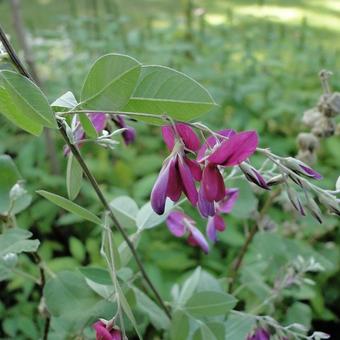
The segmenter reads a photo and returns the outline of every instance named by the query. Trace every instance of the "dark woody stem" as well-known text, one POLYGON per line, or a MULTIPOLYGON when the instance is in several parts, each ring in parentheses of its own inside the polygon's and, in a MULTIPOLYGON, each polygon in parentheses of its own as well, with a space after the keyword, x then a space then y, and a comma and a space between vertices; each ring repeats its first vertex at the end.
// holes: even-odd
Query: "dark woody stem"
MULTIPOLYGON (((99 186, 95 178, 87 166, 77 147, 70 142, 63 124, 58 121, 59 132, 70 149, 73 155, 77 160, 89 181, 97 196, 105 210, 107 210, 112 221, 117 230, 121 233, 131 252, 143 277, 147 284, 154 294, 158 302, 168 317, 171 319, 171 315, 155 286, 154 286, 145 270, 141 260, 138 255, 135 248, 128 235, 118 221, 113 212, 99 186)), ((17 69, 19 73, 33 81, 33 79, 22 64, 8 40, 0 25, 0 38, 12 62, 17 69)))

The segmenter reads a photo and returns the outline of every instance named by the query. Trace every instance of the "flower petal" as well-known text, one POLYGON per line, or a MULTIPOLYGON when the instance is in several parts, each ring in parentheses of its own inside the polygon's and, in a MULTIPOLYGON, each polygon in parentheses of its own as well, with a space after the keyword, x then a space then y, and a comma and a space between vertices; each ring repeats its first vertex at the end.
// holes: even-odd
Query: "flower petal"
POLYGON ((214 202, 210 202, 206 199, 204 197, 203 191, 203 187, 201 184, 201 186, 198 193, 198 208, 201 215, 206 218, 209 216, 213 216, 215 213, 215 211, 214 202))
POLYGON ((201 232, 196 227, 192 226, 191 225, 189 230, 190 234, 188 239, 188 243, 194 246, 198 246, 206 253, 210 252, 209 251, 209 246, 206 240, 201 232))
POLYGON ((176 126, 177 131, 186 147, 191 150, 193 151, 197 151, 200 147, 200 141, 197 135, 191 127, 186 124, 182 123, 177 123, 176 126))
POLYGON ((232 136, 227 140, 221 143, 221 144, 208 158, 209 162, 225 166, 234 166, 239 164, 245 160, 254 153, 258 144, 258 136, 256 131, 243 131, 245 132, 238 133, 232 136))
POLYGON ((169 178, 167 191, 167 195, 173 202, 177 202, 179 199, 181 195, 182 191, 182 181, 179 172, 178 167, 177 154, 174 159, 171 160, 169 178))
POLYGON ((217 240, 217 233, 215 225, 214 217, 209 217, 208 219, 206 231, 207 236, 212 242, 216 242, 217 240))
POLYGON ((89 113, 89 117, 93 125, 97 132, 100 132, 105 128, 107 120, 106 115, 105 113, 89 113))
POLYGON ((231 212, 233 207, 237 200, 239 195, 239 190, 236 188, 227 188, 225 192, 225 196, 217 205, 217 211, 223 213, 229 213, 231 212))
POLYGON ((183 190, 188 199, 194 206, 197 204, 198 196, 194 181, 190 170, 186 163, 184 161, 182 155, 178 155, 178 167, 182 183, 183 190))
POLYGON ((103 322, 99 321, 95 323, 92 326, 96 333, 96 340, 111 340, 113 339, 111 334, 109 330, 108 330, 103 322))
POLYGON ((214 164, 208 164, 203 171, 202 180, 203 192, 203 196, 210 202, 214 201, 218 201, 224 198, 225 188, 223 178, 218 169, 214 164))
POLYGON ((151 205, 153 209, 156 213, 160 215, 164 213, 166 198, 169 179, 170 166, 171 162, 169 160, 163 167, 161 170, 159 175, 155 183, 151 193, 151 205))
POLYGON ((315 179, 320 180, 324 177, 323 176, 313 169, 309 167, 304 164, 300 164, 300 167, 302 171, 306 176, 311 177, 315 179))
POLYGON ((172 151, 173 148, 175 143, 175 139, 173 129, 171 126, 167 125, 168 126, 162 126, 161 130, 164 142, 165 142, 169 150, 172 151))
MULTIPOLYGON (((207 137, 206 141, 201 147, 198 151, 197 156, 197 161, 200 162, 204 160, 207 157, 206 152, 208 148, 208 145, 211 149, 216 145, 217 141, 217 138, 219 141, 223 141, 223 139, 218 137, 219 136, 212 136, 214 135, 207 137)), ((217 131, 217 134, 221 135, 225 137, 229 137, 233 136, 236 132, 234 130, 230 129, 227 129, 223 130, 217 131)))
POLYGON ((196 181, 200 181, 202 177, 202 171, 200 165, 194 160, 192 160, 186 157, 184 157, 184 160, 185 162, 188 166, 190 170, 192 175, 196 181))
POLYGON ((184 218, 186 218, 185 214, 179 211, 174 211, 170 212, 166 220, 166 223, 168 228, 173 235, 177 237, 181 237, 185 234, 186 230, 186 227, 184 223, 184 218))

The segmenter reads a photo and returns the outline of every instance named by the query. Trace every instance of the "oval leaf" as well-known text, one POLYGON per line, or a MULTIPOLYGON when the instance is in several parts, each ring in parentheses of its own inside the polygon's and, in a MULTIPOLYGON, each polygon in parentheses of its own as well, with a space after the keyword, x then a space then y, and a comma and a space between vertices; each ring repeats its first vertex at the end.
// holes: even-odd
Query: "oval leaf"
POLYGON ((74 108, 78 105, 78 103, 74 95, 71 91, 69 91, 67 92, 55 100, 51 105, 51 106, 55 112, 59 111, 61 112, 68 111, 74 108))
MULTIPOLYGON (((176 119, 184 121, 190 120, 199 116, 207 112, 216 105, 209 92, 196 81, 184 74, 168 67, 158 66, 143 66, 140 78, 137 86, 130 100, 124 110, 125 111, 159 114, 167 114, 176 119)), ((160 123, 159 120, 154 123, 160 123)))
POLYGON ((4 107, 1 110, 5 109, 5 115, 8 116, 17 117, 15 119, 26 117, 31 119, 37 124, 36 128, 38 129, 39 124, 51 128, 57 128, 56 120, 47 99, 40 89, 32 81, 21 75, 12 71, 4 70, 0 72, 0 86, 4 89, 7 94, 4 107))
POLYGON ((68 157, 67 167, 66 182, 67 190, 69 199, 73 201, 78 195, 80 191, 82 183, 83 173, 82 169, 78 162, 73 156, 71 153, 68 157))
POLYGON ((128 56, 117 54, 108 54, 97 59, 91 68, 85 80, 81 93, 81 106, 84 108, 90 108, 98 110, 121 110, 127 103, 137 83, 141 67, 140 63, 135 59, 128 56))
POLYGON ((96 224, 100 224, 102 223, 100 219, 95 215, 91 212, 82 207, 63 197, 43 190, 38 190, 37 193, 58 206, 72 213, 92 222, 96 224))
POLYGON ((195 294, 189 299, 185 306, 185 310, 193 316, 196 317, 204 317, 211 316, 224 315, 228 312, 235 306, 237 301, 232 295, 220 292, 210 291, 203 291, 195 294))

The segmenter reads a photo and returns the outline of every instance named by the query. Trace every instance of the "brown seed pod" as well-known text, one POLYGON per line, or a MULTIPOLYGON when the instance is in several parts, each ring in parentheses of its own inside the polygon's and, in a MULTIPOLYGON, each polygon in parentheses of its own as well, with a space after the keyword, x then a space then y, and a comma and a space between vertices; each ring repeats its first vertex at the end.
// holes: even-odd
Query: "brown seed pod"
POLYGON ((316 136, 311 133, 299 133, 298 138, 297 136, 298 145, 301 150, 306 150, 312 153, 319 147, 319 142, 316 136))

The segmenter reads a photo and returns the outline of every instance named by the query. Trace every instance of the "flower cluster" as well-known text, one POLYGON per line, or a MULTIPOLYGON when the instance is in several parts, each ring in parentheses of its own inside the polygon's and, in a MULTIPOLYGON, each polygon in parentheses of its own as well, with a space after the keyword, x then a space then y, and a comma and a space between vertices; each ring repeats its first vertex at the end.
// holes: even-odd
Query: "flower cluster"
MULTIPOLYGON (((238 190, 226 188, 223 176, 226 167, 240 166, 247 178, 264 189, 269 189, 265 181, 258 171, 246 163, 247 159, 254 153, 258 144, 258 137, 255 131, 237 132, 231 129, 219 131, 208 137, 202 145, 197 135, 191 127, 183 123, 178 123, 173 126, 162 126, 162 132, 163 138, 170 152, 169 156, 165 159, 162 168, 151 193, 151 204, 154 211, 160 215, 164 213, 166 200, 168 198, 174 202, 178 202, 183 192, 191 204, 197 208, 203 218, 207 218, 207 236, 214 243, 217 239, 217 231, 225 231, 225 223, 220 214, 229 213, 238 196, 238 190)), ((174 212, 169 215, 167 222, 169 229, 174 235, 179 237, 188 232, 189 236, 188 240, 191 245, 199 245, 206 253, 209 246, 203 236, 195 226, 194 221, 180 212, 174 212)))
MULTIPOLYGON (((122 136, 125 144, 128 145, 134 142, 136 133, 134 128, 127 125, 124 118, 120 115, 115 115, 111 117, 113 122, 122 132, 122 136)), ((103 133, 108 123, 108 116, 104 112, 88 113, 87 115, 97 133, 103 133)), ((72 140, 74 144, 81 146, 82 142, 85 138, 86 134, 80 120, 76 117, 72 123, 72 140)), ((70 152, 69 146, 65 146, 64 153, 67 156, 70 152)), ((103 145, 103 137, 100 144, 103 145)), ((104 134, 104 139, 107 134, 108 133, 104 134)))

